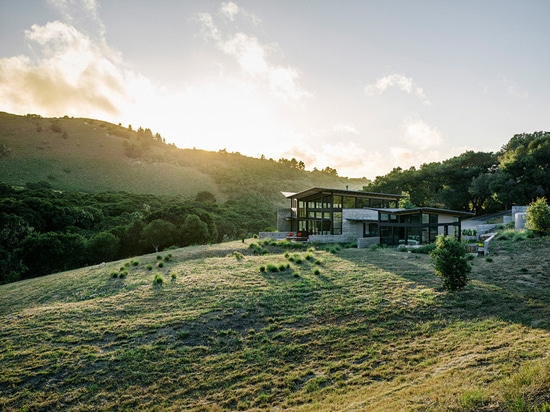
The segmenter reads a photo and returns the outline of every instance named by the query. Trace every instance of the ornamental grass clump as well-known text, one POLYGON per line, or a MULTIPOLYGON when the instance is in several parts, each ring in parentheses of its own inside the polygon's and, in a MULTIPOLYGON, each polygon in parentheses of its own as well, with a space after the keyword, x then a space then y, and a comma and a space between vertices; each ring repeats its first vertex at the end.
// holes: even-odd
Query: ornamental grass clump
POLYGON ((154 279, 153 283, 159 285, 160 285, 164 282, 164 278, 160 273, 156 273, 154 277, 154 279))

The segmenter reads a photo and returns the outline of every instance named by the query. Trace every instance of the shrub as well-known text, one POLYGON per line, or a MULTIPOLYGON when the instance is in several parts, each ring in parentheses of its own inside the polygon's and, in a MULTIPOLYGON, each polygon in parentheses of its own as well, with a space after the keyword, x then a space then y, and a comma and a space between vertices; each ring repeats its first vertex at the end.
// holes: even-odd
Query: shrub
POLYGON ((440 277, 443 281, 443 285, 444 289, 453 291, 465 287, 468 281, 468 276, 471 271, 471 267, 468 261, 468 255, 463 244, 453 238, 446 236, 438 236, 435 244, 435 248, 430 254, 436 275, 440 277))
POLYGON ((175 281, 177 276, 176 273, 171 273, 171 277, 172 281, 175 281))
POLYGON ((160 268, 164 267, 164 263, 162 261, 158 263, 158 267, 160 268))
POLYGON ((284 272, 282 271, 286 271, 285 270, 290 268, 290 264, 286 263, 283 263, 279 264, 279 271, 284 272))
POLYGON ((545 235, 550 233, 550 209, 545 198, 537 198, 537 200, 533 202, 529 205, 527 209, 526 224, 526 228, 533 231, 541 236, 545 235))
POLYGON ((113 278, 117 278, 118 276, 118 272, 114 271, 111 273, 111 277, 113 278))
POLYGON ((259 272, 263 272, 262 273, 266 271, 266 267, 263 265, 261 266, 260 266, 259 270, 261 271, 259 272))
POLYGON ((132 261, 132 265, 134 266, 138 266, 139 265, 139 261, 132 261))
POLYGON ((156 273, 154 277, 154 281, 152 281, 156 284, 162 284, 164 282, 164 278, 160 273, 156 273))
POLYGON ((270 263, 269 265, 268 263, 266 269, 270 272, 278 272, 279 270, 279 268, 275 265, 270 263))
POLYGON ((149 271, 153 269, 153 266, 150 264, 146 266, 147 270, 149 270, 149 271))
POLYGON ((120 273, 119 271, 118 278, 125 278, 128 274, 128 272, 126 271, 121 271, 120 273))
POLYGON ((313 272, 315 275, 319 275, 320 274, 320 270, 316 268, 316 270, 315 268, 313 272))

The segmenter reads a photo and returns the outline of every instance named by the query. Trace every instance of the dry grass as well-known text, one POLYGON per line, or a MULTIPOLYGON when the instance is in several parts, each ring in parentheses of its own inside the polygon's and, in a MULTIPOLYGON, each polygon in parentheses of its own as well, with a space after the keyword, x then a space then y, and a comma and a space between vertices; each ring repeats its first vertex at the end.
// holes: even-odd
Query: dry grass
POLYGON ((247 410, 375 410, 430 410, 439 411, 496 410, 525 411, 550 400, 550 304, 548 240, 495 241, 490 258, 474 258, 471 284, 462 292, 444 293, 426 255, 402 253, 392 249, 341 249, 335 254, 321 250, 285 252, 281 247, 271 246, 267 254, 254 255, 248 241, 181 249, 160 254, 164 265, 159 269, 157 254, 6 285, 0 286, 0 410, 181 410, 204 411, 247 410), (111 277, 123 268, 129 273, 125 278, 111 277), (271 264, 283 271, 259 271, 271 264), (164 278, 162 283, 153 282, 156 275, 164 278))

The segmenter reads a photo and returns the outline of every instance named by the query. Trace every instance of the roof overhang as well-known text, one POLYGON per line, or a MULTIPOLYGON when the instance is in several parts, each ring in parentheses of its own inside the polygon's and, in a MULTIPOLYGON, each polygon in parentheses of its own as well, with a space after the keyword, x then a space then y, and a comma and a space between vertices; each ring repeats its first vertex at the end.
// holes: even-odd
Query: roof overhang
POLYGON ((443 215, 447 215, 459 217, 471 217, 475 215, 474 213, 470 212, 461 211, 445 209, 428 207, 420 207, 416 208, 412 208, 408 209, 401 208, 397 209, 377 208, 379 212, 391 213, 397 215, 405 215, 421 213, 427 213, 443 215))
POLYGON ((321 194, 327 195, 348 196, 359 198, 381 199, 386 200, 398 200, 407 196, 395 194, 389 194, 372 192, 356 191, 341 189, 335 189, 314 187, 297 193, 283 192, 281 193, 289 199, 294 198, 298 200, 306 200, 317 196, 321 194))

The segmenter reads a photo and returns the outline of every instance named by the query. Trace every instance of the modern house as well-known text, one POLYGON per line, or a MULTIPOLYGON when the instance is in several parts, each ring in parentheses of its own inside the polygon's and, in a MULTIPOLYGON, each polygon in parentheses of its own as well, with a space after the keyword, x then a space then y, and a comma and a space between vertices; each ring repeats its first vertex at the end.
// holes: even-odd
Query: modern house
POLYGON ((460 240, 462 218, 473 216, 473 213, 435 208, 422 207, 407 209, 399 207, 399 202, 404 196, 400 195, 314 187, 297 193, 283 193, 290 201, 290 208, 278 209, 278 233, 263 233, 262 236, 330 243, 343 243, 357 241, 358 247, 363 247, 373 244, 400 245, 418 245, 432 243, 439 234, 454 236, 460 240))

